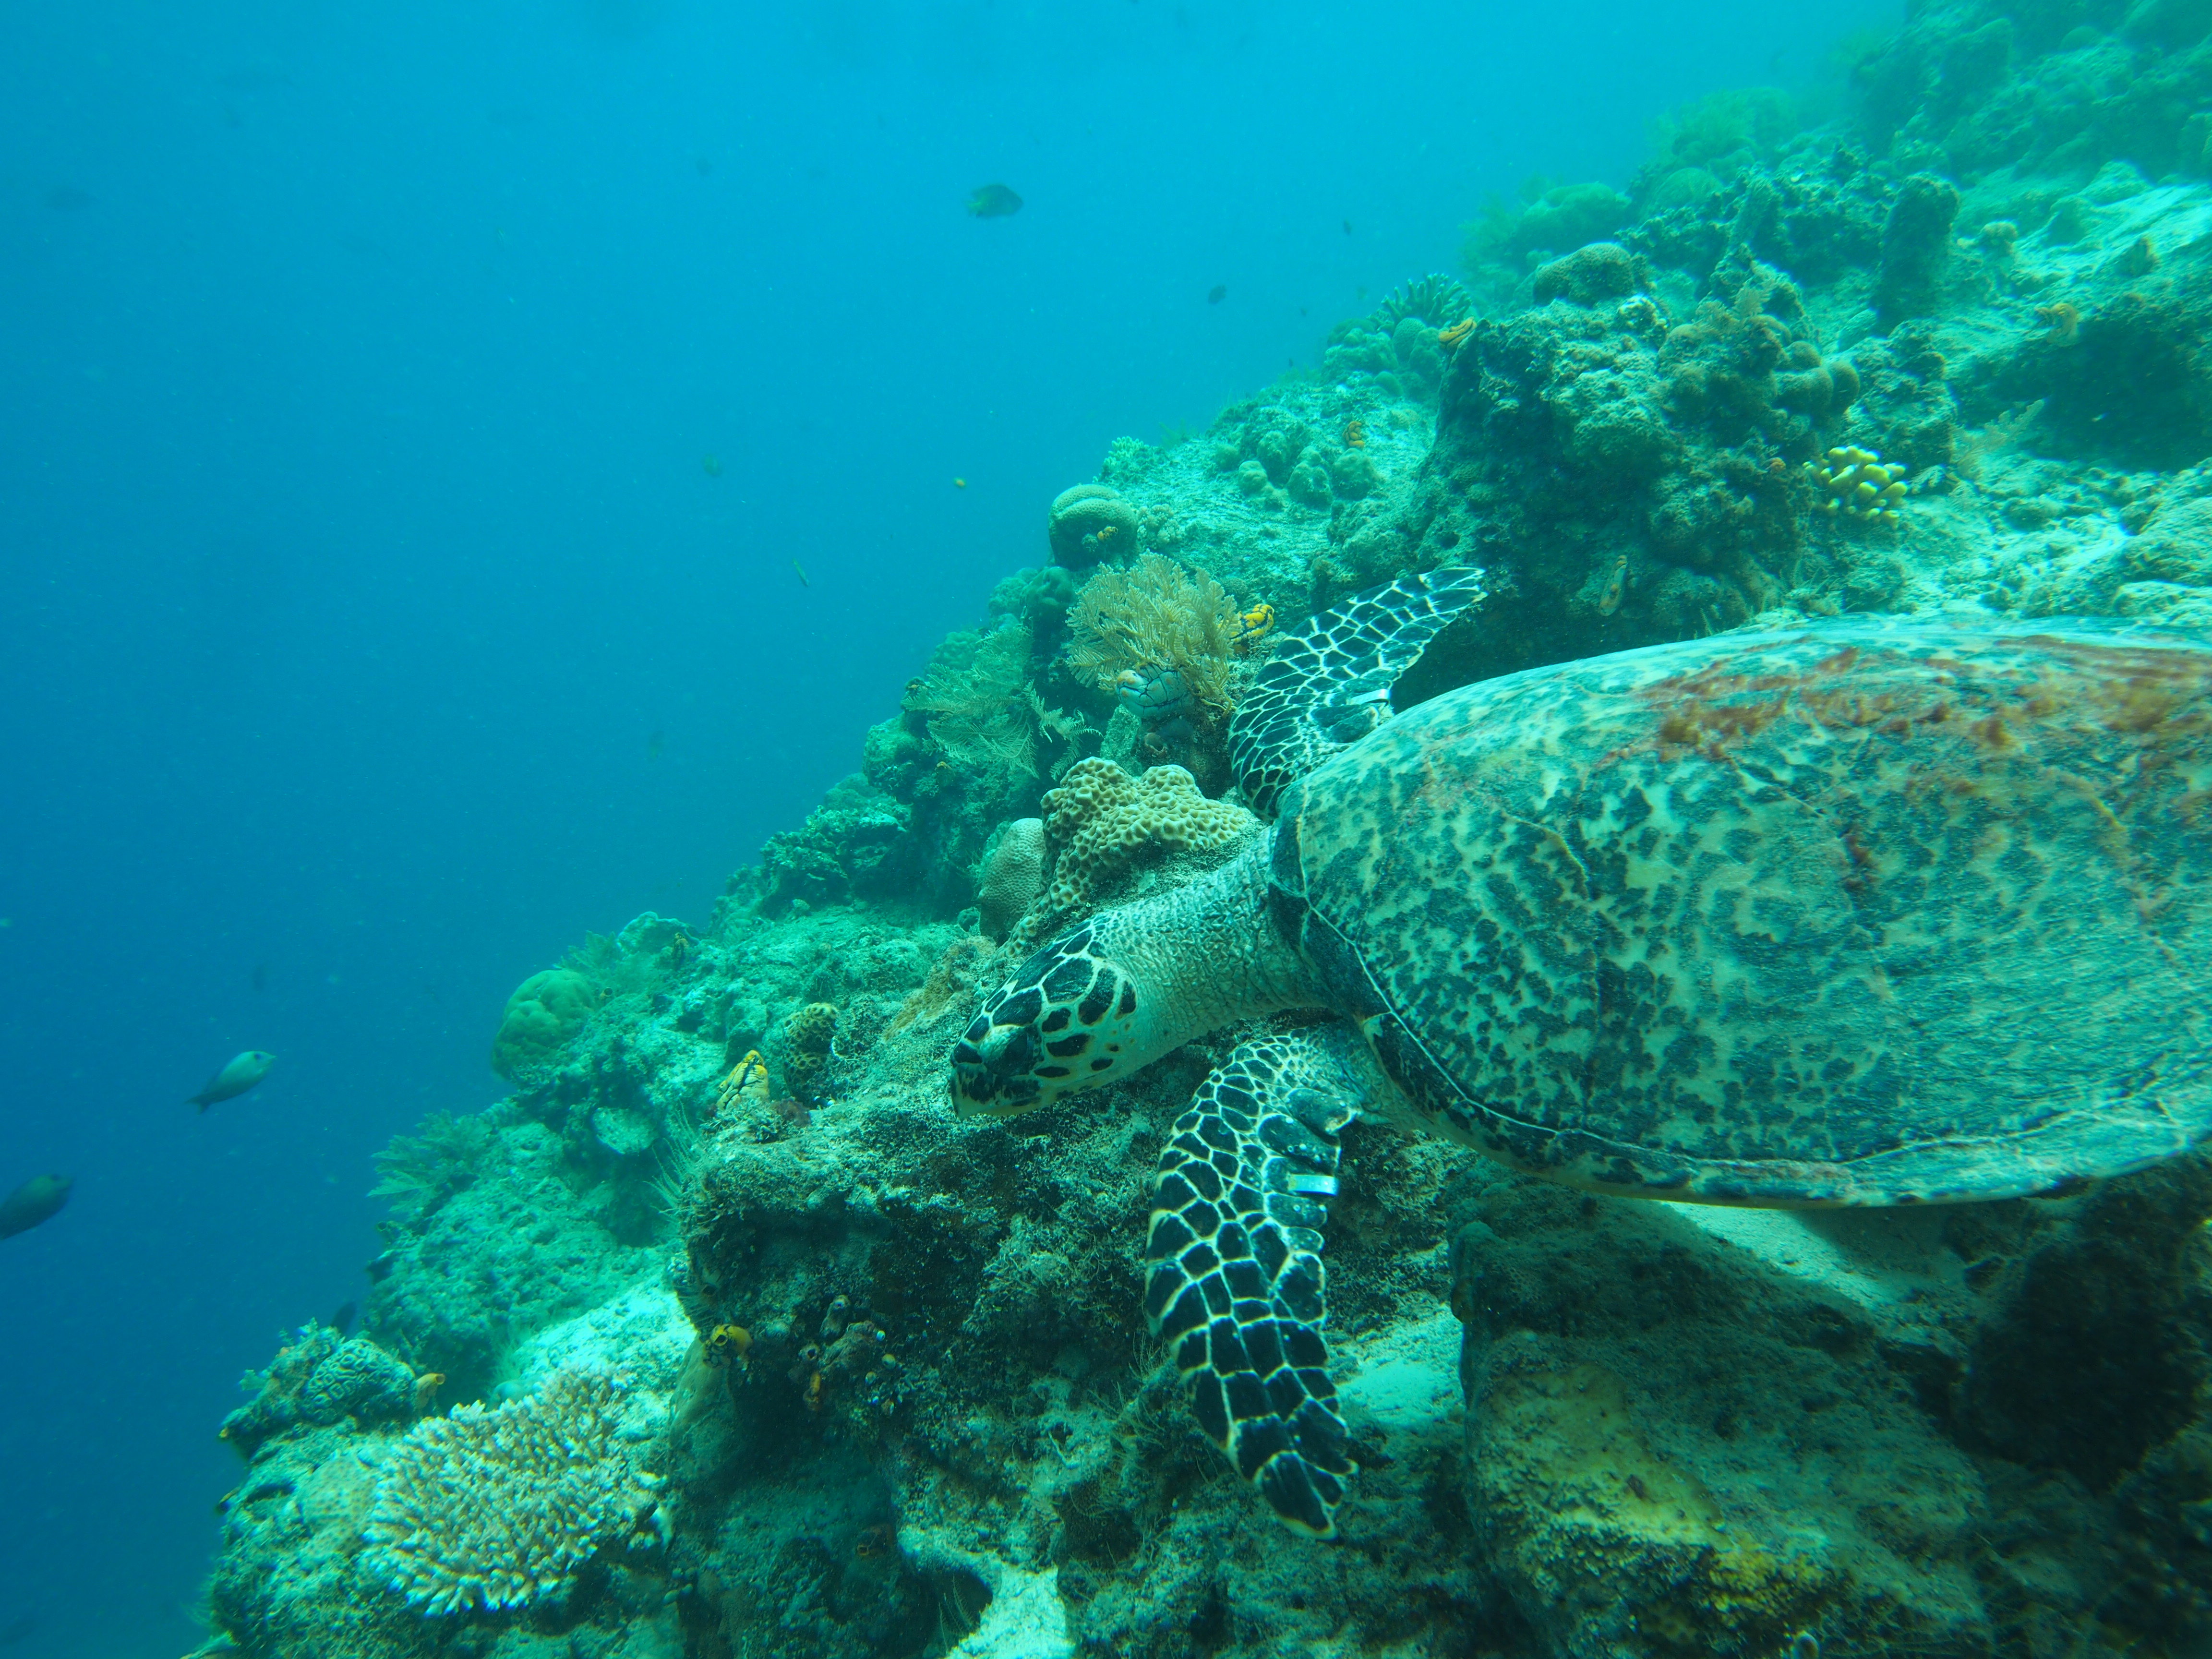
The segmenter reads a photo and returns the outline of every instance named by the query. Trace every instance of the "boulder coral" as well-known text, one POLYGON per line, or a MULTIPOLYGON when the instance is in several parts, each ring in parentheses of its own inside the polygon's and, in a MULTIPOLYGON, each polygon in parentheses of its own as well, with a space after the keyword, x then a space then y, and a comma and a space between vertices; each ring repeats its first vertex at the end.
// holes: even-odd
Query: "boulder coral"
POLYGON ((1578 305, 1589 306, 1603 300, 1621 298, 1650 286, 1650 270, 1642 259, 1614 242, 1590 243, 1540 268, 1534 275, 1533 302, 1540 307, 1562 296, 1578 305))
POLYGON ((1042 818, 1026 817, 1006 825, 985 865, 978 895, 981 931, 994 940, 1002 941, 1042 890, 1046 834, 1042 818))
POLYGON ((364 1425, 406 1420, 413 1413, 416 1373, 366 1336, 343 1337, 334 1329, 311 1323, 276 1355, 266 1370, 246 1376, 253 1398, 224 1419, 220 1437, 249 1459, 268 1439, 301 1427, 329 1427, 350 1420, 364 1425))
POLYGON ((593 988, 583 975, 563 968, 532 974, 509 996, 492 1046, 490 1061, 494 1072, 513 1082, 523 1067, 547 1064, 580 1029, 599 1001, 593 988))
POLYGON ((1079 568, 1138 551, 1142 527, 1135 508, 1109 485, 1086 483, 1069 488, 1054 500, 1048 516, 1048 536, 1054 559, 1060 566, 1079 568))

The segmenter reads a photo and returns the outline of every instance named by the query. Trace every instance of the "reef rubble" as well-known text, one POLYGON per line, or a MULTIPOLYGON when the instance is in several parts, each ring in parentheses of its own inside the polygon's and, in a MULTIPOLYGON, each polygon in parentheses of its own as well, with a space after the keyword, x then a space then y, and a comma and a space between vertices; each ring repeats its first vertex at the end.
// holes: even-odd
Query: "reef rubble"
POLYGON ((1040 543, 863 740, 860 765, 692 926, 647 913, 524 981, 499 1023, 494 1062, 512 1091, 481 1112, 433 1118, 379 1158, 392 1208, 359 1336, 308 1327, 260 1372, 222 1431, 246 1462, 223 1512, 205 1652, 276 1659, 1188 1656, 2190 1655, 2212 1638, 2212 1162, 2195 1156, 2075 1193, 1909 1212, 1720 1212, 1577 1194, 1363 1121, 1348 1127, 1328 1242, 1333 1356, 1358 1471, 1334 1546, 1289 1536, 1198 1433, 1141 1312, 1141 1239, 1162 1137, 1237 1031, 1196 1042, 1126 1082, 1001 1125, 957 1121, 945 1102, 945 1056, 978 1000, 1052 926, 1215 868, 1257 823, 1228 793, 1224 721, 1282 629, 1402 571, 1479 564, 1487 597, 1437 639, 1399 700, 1529 665, 1711 633, 1873 611, 2212 622, 2212 16, 2158 3, 2024 17, 1965 0, 1927 5, 1857 62, 1850 112, 1807 126, 1778 94, 1729 94, 1680 111, 1627 187, 1547 185, 1472 228, 1468 281, 1425 277, 1331 334, 1319 371, 1285 380, 1172 447, 1118 440, 1097 477, 1052 502, 1040 543))

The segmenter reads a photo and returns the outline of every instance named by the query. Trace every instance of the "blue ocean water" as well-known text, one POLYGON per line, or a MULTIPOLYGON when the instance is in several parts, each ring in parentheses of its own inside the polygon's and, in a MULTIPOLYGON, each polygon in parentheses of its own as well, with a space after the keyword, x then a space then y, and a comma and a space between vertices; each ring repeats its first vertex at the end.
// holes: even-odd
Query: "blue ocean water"
POLYGON ((1222 404, 1316 357, 1325 331, 1411 276, 1455 267, 1462 223, 1531 173, 1625 179, 1660 112, 1713 88, 1777 83, 1819 107, 1828 47, 1894 7, 1636 6, 1591 0, 1537 8, 1085 0, 1081 3, 714 7, 696 0, 507 0, 476 8, 93 4, 0 9, 0 1192, 45 1170, 76 1179, 65 1212, 0 1247, 0 1631, 12 1659, 180 1651, 236 1459, 213 1431, 283 1330, 358 1297, 377 1243, 369 1153, 431 1109, 474 1109, 501 1091, 485 1054, 506 993, 574 942, 649 908, 702 921, 724 877, 856 764, 860 732, 1002 574, 1042 558, 1044 506, 1121 434, 1204 425, 1222 404), (242 1048, 280 1055, 262 1088, 200 1116, 182 1101, 242 1048), (969 192, 998 181, 1023 196, 1017 216, 970 218, 969 192))

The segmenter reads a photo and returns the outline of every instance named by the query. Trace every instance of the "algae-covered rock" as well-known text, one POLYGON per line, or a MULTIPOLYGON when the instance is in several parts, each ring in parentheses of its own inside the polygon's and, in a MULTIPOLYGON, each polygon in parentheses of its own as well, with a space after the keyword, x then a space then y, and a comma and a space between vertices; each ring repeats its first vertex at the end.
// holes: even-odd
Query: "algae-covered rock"
MULTIPOLYGON (((1466 1322, 1471 1497, 1480 1528, 1521 1608, 1560 1654, 1785 1653, 1800 1630, 1853 1652, 1910 1639, 1913 1651, 1963 1656, 1985 1651, 1991 1620, 1960 1557, 1988 1503, 1974 1463, 1942 1436, 1912 1395, 1911 1364, 1931 1338, 1819 1270, 1842 1260, 1791 1214, 1750 1214, 1731 1243, 1668 1206, 1592 1200, 1522 1184, 1501 1192, 1455 1244, 1454 1306, 1466 1322), (1769 1262, 1804 1263, 1802 1277, 1769 1262)), ((1931 1315, 1944 1301, 1942 1251, 1925 1228, 1899 1230, 1877 1216, 1854 1219, 1846 1240, 1921 1263, 1931 1315)))
POLYGON ((579 1032, 599 1000, 592 985, 580 975, 570 969, 556 969, 532 975, 509 996, 491 1051, 492 1070, 512 1082, 523 1067, 546 1064, 579 1032))
POLYGON ((1881 276, 1875 299, 1886 325, 1927 311, 1935 303, 1935 284, 1950 252, 1950 231, 1961 204, 1960 191, 1948 179, 1920 173, 1904 180, 1893 204, 1882 234, 1881 276))

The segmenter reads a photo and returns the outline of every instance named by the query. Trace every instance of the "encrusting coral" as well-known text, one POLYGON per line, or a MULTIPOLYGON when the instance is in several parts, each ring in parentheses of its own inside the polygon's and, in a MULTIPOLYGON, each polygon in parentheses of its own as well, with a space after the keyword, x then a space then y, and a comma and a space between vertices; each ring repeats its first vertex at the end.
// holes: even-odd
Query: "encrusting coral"
POLYGON ((425 1614, 521 1607, 562 1593, 579 1567, 604 1546, 621 1540, 636 1547, 659 1540, 658 1476, 636 1468, 630 1447, 619 1436, 624 1392, 620 1378, 603 1370, 580 1368, 556 1374, 533 1397, 491 1408, 474 1404, 417 1424, 400 1443, 380 1477, 366 1533, 374 1568, 425 1614))
POLYGON ((1042 898, 1024 920, 1018 933, 1024 939, 1040 938, 1058 919, 1094 908, 1101 896, 1133 866, 1166 850, 1207 852, 1227 847, 1258 827, 1258 818, 1239 805, 1204 797, 1189 772, 1178 766, 1156 766, 1135 778, 1111 761, 1092 757, 1073 766, 1060 786, 1045 795, 1044 833, 1052 860, 1048 883, 1042 898))

